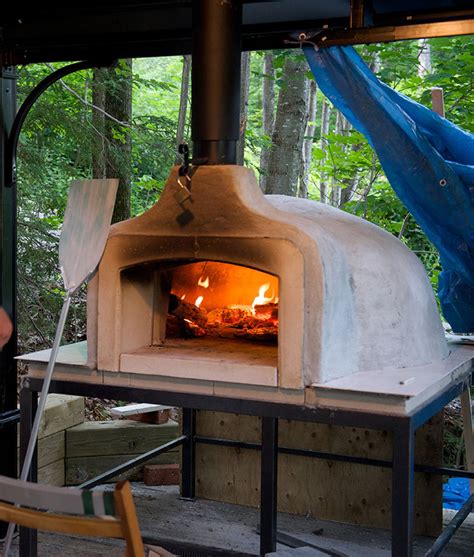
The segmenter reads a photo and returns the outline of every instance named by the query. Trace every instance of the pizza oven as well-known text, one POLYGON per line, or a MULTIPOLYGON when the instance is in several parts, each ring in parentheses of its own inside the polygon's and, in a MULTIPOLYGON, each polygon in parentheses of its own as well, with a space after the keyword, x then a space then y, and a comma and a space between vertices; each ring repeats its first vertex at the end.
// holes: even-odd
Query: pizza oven
POLYGON ((235 165, 199 166, 190 183, 190 197, 183 194, 177 167, 173 171, 157 204, 140 216, 112 226, 99 270, 89 287, 87 307, 88 317, 88 364, 103 371, 179 378, 181 382, 194 379, 297 390, 363 371, 423 366, 446 358, 447 349, 432 290, 420 261, 400 241, 372 224, 324 204, 296 198, 263 195, 251 170, 235 165))

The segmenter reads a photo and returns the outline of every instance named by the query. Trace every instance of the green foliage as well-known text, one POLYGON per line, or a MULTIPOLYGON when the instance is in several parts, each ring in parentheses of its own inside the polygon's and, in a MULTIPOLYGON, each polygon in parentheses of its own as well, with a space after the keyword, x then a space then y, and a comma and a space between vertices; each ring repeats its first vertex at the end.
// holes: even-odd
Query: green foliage
MULTIPOLYGON (((57 262, 57 246, 70 180, 91 177, 93 155, 99 137, 92 118, 92 72, 85 71, 69 76, 42 95, 28 116, 20 138, 19 155, 19 281, 20 339, 26 351, 49 344, 60 308, 62 293, 61 280, 57 262)), ((328 135, 321 137, 321 117, 322 95, 318 90, 317 99, 318 106, 309 179, 309 198, 319 200, 321 180, 325 179, 329 188, 342 188, 342 209, 374 222, 402 239, 423 261, 435 287, 440 267, 436 251, 391 189, 373 151, 363 136, 336 118, 336 110, 332 111, 328 135)), ((133 60, 133 112, 131 125, 113 125, 113 138, 122 145, 131 133, 132 165, 131 207, 133 216, 139 214, 157 201, 176 156, 175 142, 181 84, 182 58, 168 58, 133 60)), ((416 41, 364 46, 358 49, 380 78, 394 88, 430 107, 430 87, 443 87, 447 118, 468 130, 474 131, 474 43, 471 37, 430 39, 432 70, 424 75, 418 75, 420 43, 416 41)), ((253 52, 251 58, 251 73, 246 140, 245 163, 258 173, 261 149, 270 147, 271 138, 262 131, 262 100, 263 52, 253 52)), ((19 74, 18 89, 20 103, 39 81, 60 65, 41 65, 23 67, 19 74)), ((303 56, 298 50, 274 51, 274 68, 275 104, 280 90, 284 86, 283 69, 288 56, 303 56)), ((69 340, 80 339, 84 333, 84 304, 75 308, 68 330, 69 340)), ((124 66, 119 66, 119 79, 129 79, 124 66)), ((189 123, 185 135, 190 136, 189 123)))
MULTIPOLYGON (((63 218, 69 185, 72 180, 91 177, 92 153, 97 144, 98 131, 92 123, 92 72, 81 72, 69 76, 48 89, 35 104, 23 127, 19 143, 18 224, 19 329, 22 350, 33 350, 50 344, 61 306, 63 293, 57 253, 59 233, 63 218)), ((156 202, 175 158, 175 142, 179 89, 179 59, 143 60, 136 65, 141 72, 133 75, 134 99, 132 128, 115 124, 112 129, 113 139, 120 143, 125 142, 129 132, 132 137, 132 214, 139 214, 156 202), (173 72, 160 79, 163 70, 172 68, 173 72)), ((19 72, 18 89, 19 105, 35 85, 61 64, 24 66, 19 72)), ((85 305, 79 303, 73 307, 66 335, 69 340, 79 340, 85 335, 85 305)), ((128 77, 120 65, 117 72, 121 80, 128 77)), ((114 84, 106 83, 109 88, 114 84)))
MULTIPOLYGON (((333 113, 330 133, 323 144, 320 136, 316 135, 313 151, 313 162, 311 174, 313 186, 310 191, 310 197, 319 199, 318 184, 322 173, 326 174, 331 184, 347 189, 352 181, 356 180, 356 186, 350 202, 344 204, 341 208, 378 224, 396 236, 402 234, 401 238, 419 257, 425 266, 436 293, 437 279, 440 270, 439 254, 393 192, 373 151, 363 136, 356 131, 336 130, 335 117, 333 113)), ((418 41, 408 41, 386 44, 367 45, 356 48, 368 64, 374 68, 379 78, 392 87, 431 108, 431 87, 443 87, 446 115, 451 121, 469 131, 474 130, 474 114, 471 108, 474 103, 474 43, 471 37, 434 39, 427 41, 431 48, 431 69, 419 76, 420 54, 422 44, 418 41)))

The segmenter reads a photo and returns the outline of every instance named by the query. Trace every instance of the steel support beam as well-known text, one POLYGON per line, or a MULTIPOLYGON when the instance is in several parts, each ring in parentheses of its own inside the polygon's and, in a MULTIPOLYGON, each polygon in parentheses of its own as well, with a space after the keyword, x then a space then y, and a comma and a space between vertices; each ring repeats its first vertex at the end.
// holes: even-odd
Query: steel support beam
POLYGON ((195 497, 195 482, 196 454, 196 445, 195 441, 196 427, 196 410, 191 408, 182 408, 182 432, 186 439, 183 444, 182 453, 182 463, 181 470, 182 474, 181 489, 181 498, 193 500, 195 497))
MULTIPOLYGON (((20 461, 23 463, 27 450, 33 424, 37 409, 38 397, 38 393, 28 388, 23 388, 20 393, 20 406, 21 410, 20 425, 20 461)), ((20 527, 20 557, 37 557, 37 530, 20 527)), ((37 482, 37 450, 35 450, 28 478, 28 481, 37 482)))
POLYGON ((414 464, 415 436, 412 420, 408 418, 405 423, 401 424, 394 430, 393 447, 392 492, 392 555, 399 557, 412 557, 413 547, 414 498, 414 480, 415 468, 414 464))
MULTIPOLYGON (((163 391, 69 381, 52 381, 51 392, 66 394, 133 401, 157 403, 186 408, 183 412, 183 434, 186 438, 183 447, 183 482, 185 494, 194 496, 195 460, 195 444, 204 442, 262 450, 262 469, 261 546, 263 551, 271 551, 276 537, 277 454, 278 446, 277 422, 278 418, 373 429, 386 429, 394 432, 393 462, 367 460, 360 463, 393 468, 392 489, 392 537, 393 555, 404 557, 411 555, 413 534, 414 454, 414 432, 471 384, 471 377, 460 379, 439 395, 425 404, 410 416, 403 416, 329 408, 315 408, 264 401, 220 397, 191 393, 163 391), (237 442, 219 439, 213 440, 196 434, 195 408, 205 410, 228 412, 262 417, 262 444, 237 442)), ((313 457, 352 461, 350 457, 317 452, 282 448, 281 452, 313 457)), ((42 380, 38 378, 29 378, 29 390, 41 391, 42 380)), ((444 473, 443 469, 420 466, 417 470, 429 473, 444 473)))
POLYGON ((278 418, 262 417, 262 432, 261 436, 262 440, 261 461, 261 494, 260 517, 260 555, 271 553, 276 551, 277 536, 277 490, 278 484, 277 480, 278 470, 278 418))
MULTIPOLYGON (((15 68, 2 68, 0 96, 0 125, 1 129, 0 138, 1 163, 0 184, 0 248, 1 252, 0 271, 0 303, 12 319, 14 330, 11 338, 0 353, 0 419, 3 423, 0 433, 0 445, 2 449, 2 457, 0 461, 0 474, 16 478, 17 470, 17 420, 9 420, 17 408, 17 377, 15 356, 17 352, 16 301, 16 188, 5 188, 6 175, 5 171, 7 139, 14 121, 16 110, 16 73, 15 68)), ((0 537, 5 536, 5 524, 0 522, 0 537)))

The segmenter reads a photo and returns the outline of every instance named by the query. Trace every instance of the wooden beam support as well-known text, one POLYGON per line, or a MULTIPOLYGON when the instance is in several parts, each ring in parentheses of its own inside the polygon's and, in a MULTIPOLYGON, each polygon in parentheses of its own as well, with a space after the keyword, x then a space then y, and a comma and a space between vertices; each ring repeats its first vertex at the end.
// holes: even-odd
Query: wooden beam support
MULTIPOLYGON (((314 40, 318 47, 338 45, 365 44, 427 38, 455 36, 462 35, 474 34, 474 18, 470 19, 465 19, 440 22, 420 23, 396 26, 387 26, 356 29, 350 29, 331 31, 329 30, 319 34, 314 40)), ((310 38, 310 33, 306 35, 310 38)))
POLYGON ((351 29, 355 28, 359 28, 363 27, 364 23, 364 0, 351 0, 350 24, 351 29))

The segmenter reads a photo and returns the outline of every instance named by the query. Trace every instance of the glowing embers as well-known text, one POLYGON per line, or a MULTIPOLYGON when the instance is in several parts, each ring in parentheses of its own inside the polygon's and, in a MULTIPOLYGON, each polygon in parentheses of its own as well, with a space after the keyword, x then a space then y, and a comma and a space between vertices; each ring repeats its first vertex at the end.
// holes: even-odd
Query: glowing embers
POLYGON ((218 337, 235 339, 239 338, 255 341, 277 343, 278 337, 278 277, 245 267, 223 263, 208 261, 183 265, 172 269, 169 273, 171 281, 171 291, 166 330, 166 338, 218 337))

